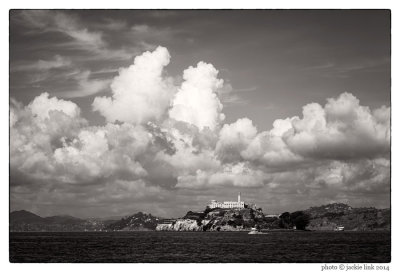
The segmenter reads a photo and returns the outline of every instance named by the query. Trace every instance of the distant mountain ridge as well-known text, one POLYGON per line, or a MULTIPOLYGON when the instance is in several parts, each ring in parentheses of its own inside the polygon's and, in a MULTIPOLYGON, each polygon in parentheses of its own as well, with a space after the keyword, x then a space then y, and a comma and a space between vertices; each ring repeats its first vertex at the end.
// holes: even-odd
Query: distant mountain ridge
POLYGON ((150 214, 139 212, 133 215, 124 217, 118 220, 112 219, 109 216, 104 219, 95 218, 83 219, 67 215, 61 215, 45 217, 42 217, 26 210, 22 210, 18 211, 14 211, 10 213, 10 230, 13 231, 114 231, 155 230, 157 223, 161 219, 150 214))
POLYGON ((85 221, 82 219, 78 218, 68 215, 59 215, 46 217, 42 217, 31 212, 25 210, 21 210, 19 211, 15 211, 10 213, 10 223, 14 223, 23 222, 27 223, 29 222, 46 223, 44 222, 53 223, 75 223, 85 221))
POLYGON ((63 215, 44 217, 39 216, 31 212, 24 210, 14 211, 10 213, 10 230, 13 231, 75 231, 94 230, 96 225, 87 220, 82 219, 67 215, 63 215))

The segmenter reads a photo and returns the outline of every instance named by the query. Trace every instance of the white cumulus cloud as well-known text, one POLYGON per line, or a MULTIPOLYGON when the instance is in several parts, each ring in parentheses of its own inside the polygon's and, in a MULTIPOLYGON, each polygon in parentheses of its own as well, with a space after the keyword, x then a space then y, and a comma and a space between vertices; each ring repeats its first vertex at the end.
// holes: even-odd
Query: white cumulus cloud
POLYGON ((390 113, 390 108, 385 107, 371 112, 370 108, 365 106, 361 106, 358 99, 350 93, 342 93, 338 98, 329 98, 327 104, 323 107, 315 103, 309 104, 303 107, 303 119, 296 117, 291 120, 292 127, 283 135, 283 139, 287 143, 291 150, 301 155, 306 156, 319 158, 340 159, 358 158, 367 157, 372 158, 381 155, 388 154, 390 146, 390 126, 388 117, 390 113))
POLYGON ((195 68, 191 66, 184 71, 183 77, 184 81, 178 91, 172 103, 172 107, 169 112, 169 116, 174 119, 179 121, 183 121, 196 126, 200 129, 208 127, 209 129, 214 130, 225 117, 222 111, 223 107, 217 95, 217 90, 223 86, 223 80, 217 78, 218 72, 212 65, 200 61, 195 68))
POLYGON ((136 124, 146 123, 147 121, 158 120, 165 112, 174 93, 174 89, 169 79, 163 79, 163 70, 170 60, 170 56, 168 50, 163 47, 158 47, 154 52, 146 52, 135 58, 134 63, 127 68, 121 69, 118 76, 111 82, 112 97, 96 97, 93 103, 93 109, 101 114, 110 122, 120 121, 136 124))
POLYGON ((227 162, 240 161, 241 159, 241 152, 244 151, 257 135, 257 130, 250 119, 246 118, 238 119, 235 123, 229 124, 225 124, 222 128, 219 133, 219 138, 218 142, 216 146, 216 151, 219 156, 222 160, 227 162))
POLYGON ((49 118, 49 113, 52 111, 59 111, 67 115, 72 118, 78 117, 80 113, 79 107, 74 103, 69 101, 57 99, 56 97, 49 98, 49 93, 43 93, 34 99, 28 106, 33 115, 41 119, 49 118))

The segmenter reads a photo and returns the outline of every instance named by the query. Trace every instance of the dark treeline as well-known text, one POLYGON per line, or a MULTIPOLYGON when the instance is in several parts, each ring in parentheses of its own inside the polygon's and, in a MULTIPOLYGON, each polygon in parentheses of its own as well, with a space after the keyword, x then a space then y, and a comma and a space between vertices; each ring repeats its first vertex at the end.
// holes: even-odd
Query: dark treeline
POLYGON ((279 227, 281 228, 290 229, 295 227, 296 229, 301 230, 305 230, 308 225, 309 225, 310 221, 310 216, 302 211, 297 211, 292 213, 286 212, 282 213, 279 217, 279 227))

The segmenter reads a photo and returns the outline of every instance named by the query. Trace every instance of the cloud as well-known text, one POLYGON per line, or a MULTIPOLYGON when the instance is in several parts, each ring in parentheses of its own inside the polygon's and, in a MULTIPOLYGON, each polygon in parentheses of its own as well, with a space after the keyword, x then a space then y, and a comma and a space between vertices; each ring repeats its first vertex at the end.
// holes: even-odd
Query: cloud
POLYGON ((41 95, 36 97, 28 106, 29 111, 30 110, 34 117, 38 117, 41 120, 43 120, 50 117, 49 113, 52 111, 58 111, 63 113, 67 115, 72 118, 77 118, 80 114, 80 109, 75 103, 68 101, 60 100, 55 97, 49 98, 49 93, 42 93, 41 95))
POLYGON ((215 145, 214 138, 210 135, 212 139, 207 138, 207 131, 204 135, 197 127, 181 122, 164 124, 163 129, 166 133, 167 140, 174 146, 174 152, 168 153, 164 151, 158 152, 155 158, 156 160, 164 163, 170 166, 171 171, 175 178, 181 175, 186 175, 195 173, 198 169, 205 170, 216 170, 221 167, 221 163, 217 158, 213 150, 215 145))
POLYGON ((170 56, 168 50, 163 47, 158 47, 154 52, 146 52, 135 58, 134 64, 127 68, 121 69, 118 76, 114 78, 111 87, 113 95, 112 98, 108 97, 96 97, 93 103, 93 109, 100 112, 109 122, 121 121, 137 124, 144 123, 148 121, 160 119, 165 112, 173 93, 174 89, 168 79, 164 79, 162 75, 164 67, 170 62, 170 56))
POLYGON ((144 127, 127 124, 108 124, 102 127, 94 127, 88 126, 87 121, 80 117, 80 110, 76 104, 55 98, 49 98, 48 94, 43 94, 36 98, 27 106, 23 108, 17 103, 11 109, 11 136, 10 151, 12 155, 10 162, 11 166, 21 172, 36 178, 56 180, 61 183, 68 183, 81 184, 97 182, 102 182, 106 179, 136 179, 146 176, 147 172, 136 158, 140 156, 151 155, 151 149, 147 149, 155 138, 144 127))
POLYGON ((92 185, 87 189, 80 187, 76 188, 69 184, 53 187, 48 183, 46 187, 31 189, 26 189, 18 186, 10 188, 11 192, 11 204, 16 210, 29 208, 29 210, 43 216, 48 216, 58 214, 72 214, 79 217, 86 218, 101 217, 106 218, 113 215, 118 216, 130 215, 138 211, 151 212, 158 216, 170 216, 170 213, 166 212, 160 206, 168 207, 170 202, 176 200, 176 197, 168 191, 159 186, 151 185, 141 179, 136 180, 117 180, 110 182, 92 185))
POLYGON ((148 49, 153 49, 156 47, 155 44, 164 43, 168 43, 171 41, 175 40, 179 37, 191 35, 191 33, 179 28, 173 28, 168 26, 162 25, 140 24, 135 24, 130 27, 130 31, 128 35, 130 37, 134 40, 139 40, 143 42, 143 45, 147 45, 148 49))
POLYGON ((53 150, 61 145, 61 138, 73 138, 78 134, 81 128, 87 125, 87 121, 80 117, 80 110, 78 106, 70 101, 60 100, 54 97, 50 99, 48 93, 44 93, 37 97, 28 105, 24 107, 20 103, 12 102, 10 109, 10 166, 34 177, 40 177, 45 178, 54 177, 55 170, 52 158, 53 150))
POLYGON ((112 125, 110 124, 103 128, 88 128, 81 130, 75 139, 69 141, 63 139, 63 146, 54 151, 54 158, 57 167, 62 167, 59 172, 63 173, 63 170, 67 170, 64 174, 65 182, 92 182, 100 179, 117 178, 126 178, 135 179, 145 177, 147 173, 140 163, 135 160, 136 156, 145 150, 150 138, 146 132, 140 127, 112 125), (127 138, 125 146, 121 146, 121 143, 115 141, 114 136, 116 139, 127 138), (121 134, 118 137, 115 133, 121 134), (124 132, 129 134, 124 136, 124 132))
POLYGON ((384 107, 372 112, 368 107, 361 106, 358 99, 349 93, 343 93, 337 98, 330 98, 324 108, 316 103, 309 104, 303 107, 303 119, 296 117, 291 120, 291 127, 282 138, 287 143, 291 150, 301 155, 314 158, 343 159, 360 158, 365 157, 372 158, 379 156, 387 155, 390 148, 390 128, 389 119, 383 119, 382 116, 388 117, 390 112, 390 108, 384 107))
MULTIPOLYGON (((97 214, 105 209, 111 209, 120 216, 122 212, 129 214, 132 202, 136 203, 136 209, 151 210, 156 210, 159 215, 166 213, 159 207, 155 207, 154 201, 161 202, 172 194, 165 189, 164 181, 159 179, 154 184, 154 177, 159 168, 154 169, 158 162, 153 163, 156 153, 163 152, 170 153, 166 149, 168 143, 163 142, 163 133, 156 129, 127 123, 117 124, 109 123, 103 126, 89 126, 86 120, 81 117, 79 107, 74 103, 52 97, 45 93, 37 97, 28 105, 24 106, 12 99, 10 110, 10 159, 11 201, 13 207, 28 208, 35 211, 54 213, 56 208, 59 213, 65 208, 68 214, 75 207, 84 208, 84 214, 92 210, 97 214)), ((166 172, 171 172, 170 167, 166 172)))
POLYGON ((256 135, 246 148, 242 150, 240 154, 244 160, 248 160, 258 165, 264 166, 268 168, 282 168, 291 167, 305 161, 305 159, 299 154, 292 152, 282 137, 291 126, 291 118, 286 118, 288 119, 274 121, 273 128, 269 131, 263 131, 256 135))
POLYGON ((317 159, 334 160, 342 160, 387 157, 390 147, 390 108, 385 106, 372 110, 359 104, 359 100, 350 93, 342 93, 338 98, 330 98, 324 107, 316 103, 312 103, 303 107, 303 118, 296 116, 289 118, 276 120, 273 124, 273 129, 269 131, 264 131, 255 135, 249 121, 245 122, 249 125, 245 130, 252 133, 248 137, 238 134, 238 124, 225 125, 220 132, 221 136, 217 148, 222 158, 239 161, 248 160, 268 168, 282 168, 312 162, 317 159))
POLYGON ((323 205, 329 203, 340 202, 347 203, 354 207, 369 207, 373 206, 377 207, 386 208, 390 206, 390 160, 384 159, 362 160, 349 162, 339 161, 324 161, 318 162, 303 168, 288 168, 278 172, 270 173, 265 180, 265 186, 257 189, 258 198, 257 203, 267 210, 287 211, 292 211, 313 206, 323 205))
MULTIPOLYGON (((89 96, 106 90, 112 78, 95 78, 92 72, 93 66, 104 71, 106 65, 108 70, 119 67, 121 62, 125 62, 140 52, 144 45, 139 41, 133 41, 125 47, 115 45, 112 32, 106 30, 123 27, 124 21, 101 19, 99 23, 86 24, 84 18, 80 17, 79 13, 72 11, 28 10, 19 11, 13 11, 10 15, 13 25, 21 25, 19 32, 25 40, 33 37, 32 45, 24 48, 24 52, 16 49, 21 55, 28 54, 33 61, 23 61, 11 63, 11 77, 21 85, 16 88, 32 88, 33 83, 38 88, 50 90, 52 94, 65 98, 72 98, 89 96), (38 42, 46 40, 46 48, 53 52, 57 52, 54 56, 41 53, 42 48, 37 48, 38 42), (66 76, 79 70, 79 75, 72 77, 66 76), (16 71, 20 74, 15 75, 16 71)), ((127 27, 126 34, 130 31, 127 27)))
POLYGON ((184 188, 197 189, 211 187, 221 187, 225 186, 246 187, 259 187, 263 186, 263 182, 265 174, 262 171, 249 168, 249 166, 244 163, 239 163, 237 164, 228 164, 223 167, 220 171, 215 172, 211 172, 198 169, 194 175, 184 175, 177 178, 178 181, 176 187, 179 188, 184 188))
MULTIPOLYGON (((79 17, 70 12, 43 10, 22 10, 14 13, 12 19, 15 20, 29 29, 29 32, 42 33, 50 32, 63 34, 65 38, 61 40, 56 40, 55 44, 60 48, 71 50, 81 50, 90 53, 90 55, 80 56, 80 60, 85 59, 100 60, 98 59, 113 60, 122 60, 129 59, 133 53, 136 53, 141 46, 133 46, 128 51, 123 48, 111 48, 105 39, 104 34, 101 30, 97 30, 89 29, 83 25, 79 17)), ((110 22, 105 25, 116 28, 116 22, 110 22)))
POLYGON ((111 82, 111 79, 91 79, 90 77, 92 73, 89 71, 82 72, 78 72, 74 77, 77 82, 77 86, 76 90, 58 92, 57 95, 61 97, 68 98, 84 97, 96 94, 103 91, 107 90, 111 82))
POLYGON ((390 62, 390 58, 384 57, 386 58, 378 58, 372 59, 370 58, 366 60, 357 60, 357 62, 337 63, 330 61, 323 63, 303 68, 302 69, 306 71, 311 71, 315 74, 316 72, 321 73, 321 75, 325 77, 338 78, 349 78, 355 73, 363 71, 376 71, 378 67, 390 62))
POLYGON ((80 46, 86 47, 89 46, 94 47, 92 48, 97 49, 105 46, 105 42, 104 42, 102 37, 102 33, 98 32, 90 31, 86 28, 83 28, 78 24, 77 19, 73 18, 72 17, 58 11, 51 19, 51 23, 54 23, 55 30, 61 32, 70 37, 80 46))
MULTIPOLYGON (((371 111, 366 107, 360 106, 358 100, 350 94, 344 93, 337 98, 328 100, 327 104, 323 107, 315 103, 306 105, 303 110, 303 118, 295 117, 275 121, 271 130, 258 132, 250 119, 242 118, 231 124, 226 124, 219 130, 213 130, 182 121, 168 119, 158 123, 148 123, 144 126, 139 125, 149 120, 143 119, 134 120, 128 119, 122 120, 120 124, 108 124, 102 127, 90 127, 85 120, 80 117, 80 108, 70 101, 60 100, 45 93, 35 98, 26 108, 15 102, 10 114, 13 139, 11 146, 16 155, 12 157, 12 161, 18 161, 24 171, 39 169, 42 174, 51 175, 58 171, 58 176, 69 182, 75 182, 81 179, 85 182, 112 177, 117 178, 143 178, 149 176, 152 182, 157 182, 156 178, 164 174, 171 179, 175 179, 178 187, 196 187, 218 186, 226 183, 235 186, 254 186, 274 174, 289 168, 296 169, 319 167, 334 162, 347 163, 346 160, 386 159, 389 146, 389 108, 383 107, 371 111), (47 165, 42 169, 37 168, 42 164, 47 165), (233 179, 234 174, 239 178, 233 179)), ((129 112, 123 117, 134 115, 136 109, 126 108, 129 112)), ((334 183, 334 178, 327 178, 327 183, 334 183)), ((153 61, 152 53, 148 53, 149 59, 153 61)))
POLYGON ((338 193, 342 191, 351 192, 352 194, 373 193, 377 193, 388 192, 390 181, 390 162, 388 159, 378 158, 380 159, 364 160, 350 162, 334 161, 321 167, 315 169, 315 177, 313 183, 319 187, 327 187, 332 190, 336 190, 338 193))
POLYGON ((152 161, 157 152, 167 152, 167 146, 160 144, 159 135, 140 125, 133 125, 128 123, 116 124, 109 123, 104 126, 89 126, 86 120, 80 117, 80 108, 70 101, 60 100, 45 93, 35 98, 29 105, 24 107, 13 99, 10 111, 10 135, 12 139, 10 143, 10 165, 16 172, 29 176, 33 179, 50 180, 60 184, 73 184, 77 185, 103 183, 109 180, 123 179, 128 180, 146 177, 148 173, 144 166, 152 168, 152 161))
POLYGON ((183 121, 196 126, 200 129, 207 127, 213 131, 225 117, 222 111, 223 107, 217 95, 217 90, 223 86, 223 80, 217 78, 218 72, 212 65, 200 61, 195 68, 191 66, 184 71, 183 77, 184 81, 181 86, 172 102, 172 107, 169 112, 169 117, 179 121, 183 121))
POLYGON ((68 59, 64 57, 59 55, 54 55, 53 59, 47 60, 38 60, 37 62, 29 64, 14 65, 11 67, 11 71, 29 71, 34 70, 43 71, 47 71, 51 69, 57 68, 66 67, 71 65, 71 61, 68 59))
POLYGON ((238 119, 235 123, 229 124, 225 124, 222 128, 219 133, 219 138, 218 142, 216 146, 216 152, 223 162, 230 162, 241 161, 241 152, 244 151, 257 135, 257 130, 250 119, 246 118, 238 119))
POLYGON ((23 22, 27 26, 34 29, 38 29, 38 31, 47 31, 60 32, 68 36, 74 40, 78 46, 87 47, 92 47, 93 49, 97 49, 105 45, 102 39, 102 34, 98 32, 94 32, 90 31, 86 28, 82 28, 79 24, 77 18, 69 16, 62 12, 58 12, 42 10, 25 10, 17 14, 19 20, 23 22))

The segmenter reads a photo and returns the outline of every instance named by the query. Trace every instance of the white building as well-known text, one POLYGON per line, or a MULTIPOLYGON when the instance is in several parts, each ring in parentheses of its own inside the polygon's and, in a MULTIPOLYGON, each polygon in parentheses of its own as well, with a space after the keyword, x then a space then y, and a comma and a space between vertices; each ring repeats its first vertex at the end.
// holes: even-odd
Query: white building
POLYGON ((240 209, 244 208, 245 203, 242 200, 241 202, 240 196, 241 198, 240 191, 238 195, 238 200, 237 202, 233 201, 229 201, 219 202, 215 200, 211 200, 211 203, 208 205, 211 209, 216 208, 236 208, 240 209))

